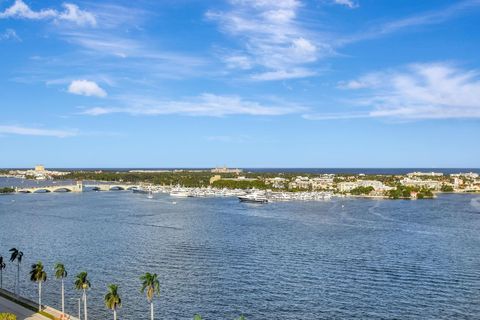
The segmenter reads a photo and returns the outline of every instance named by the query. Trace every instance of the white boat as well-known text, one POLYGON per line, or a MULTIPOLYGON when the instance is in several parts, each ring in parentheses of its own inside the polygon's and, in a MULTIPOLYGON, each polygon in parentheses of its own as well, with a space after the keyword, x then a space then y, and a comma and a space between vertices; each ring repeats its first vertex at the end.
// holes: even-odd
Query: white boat
POLYGON ((149 199, 153 199, 154 197, 152 191, 149 191, 148 194, 147 198, 149 199))
POLYGON ((237 196, 240 201, 241 202, 260 203, 265 203, 269 202, 268 198, 263 194, 256 193, 253 193, 245 195, 241 196, 237 196))
POLYGON ((190 192, 183 190, 173 190, 170 192, 170 196, 175 197, 181 198, 192 197, 192 194, 190 192))

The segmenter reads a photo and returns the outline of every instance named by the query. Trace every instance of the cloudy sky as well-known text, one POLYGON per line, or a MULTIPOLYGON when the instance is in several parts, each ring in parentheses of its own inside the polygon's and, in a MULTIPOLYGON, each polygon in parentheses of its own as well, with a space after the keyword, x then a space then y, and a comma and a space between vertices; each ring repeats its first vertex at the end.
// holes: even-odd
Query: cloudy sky
POLYGON ((480 167, 480 0, 309 0, 188 0, 90 1, 0 0, 0 167, 30 167, 38 163, 51 167, 208 167, 222 165, 245 167, 480 167))

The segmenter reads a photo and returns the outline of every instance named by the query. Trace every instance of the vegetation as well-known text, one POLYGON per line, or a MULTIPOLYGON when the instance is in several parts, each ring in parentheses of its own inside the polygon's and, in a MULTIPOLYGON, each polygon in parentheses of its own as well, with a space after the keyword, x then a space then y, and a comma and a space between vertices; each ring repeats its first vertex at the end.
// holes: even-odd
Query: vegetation
POLYGON ((42 311, 41 297, 42 291, 42 283, 46 281, 47 279, 47 275, 44 269, 42 262, 39 261, 38 263, 34 264, 32 264, 30 274, 30 280, 33 282, 37 282, 38 284, 38 297, 39 311, 42 311))
POLYGON ((441 191, 444 192, 452 192, 454 191, 453 187, 449 185, 443 184, 441 188, 441 191))
POLYGON ((151 311, 151 320, 155 320, 154 319, 153 299, 156 294, 159 295, 160 293, 160 286, 157 274, 155 273, 156 274, 145 273, 144 275, 139 278, 142 282, 141 292, 146 292, 147 301, 149 302, 151 311))
POLYGON ((218 180, 214 182, 213 181, 212 186, 216 188, 240 189, 254 189, 252 188, 264 190, 268 188, 269 188, 263 181, 257 180, 218 180))
POLYGON ((75 285, 75 289, 83 291, 82 298, 83 298, 84 306, 84 319, 86 320, 88 319, 87 314, 87 296, 86 292, 91 286, 89 279, 88 281, 88 276, 87 272, 81 272, 76 276, 75 285))
POLYGON ((109 309, 113 311, 114 320, 118 319, 117 318, 117 309, 121 307, 121 299, 118 293, 118 286, 114 284, 110 284, 108 287, 108 293, 105 295, 104 300, 105 306, 109 309))
POLYGON ((17 319, 15 315, 14 314, 6 313, 0 313, 0 320, 15 320, 17 319))
POLYGON ((367 195, 371 193, 375 189, 371 186, 363 187, 364 186, 360 186, 355 188, 350 191, 350 194, 355 195, 367 195))
POLYGON ((432 198, 434 197, 433 193, 430 189, 424 188, 419 188, 408 186, 397 185, 396 189, 393 189, 386 192, 387 196, 391 199, 409 199, 413 198, 413 195, 416 194, 416 198, 421 199, 432 198))
POLYGON ((4 194, 11 193, 15 192, 15 189, 8 187, 2 187, 4 188, 0 188, 0 194, 4 194))
POLYGON ((55 276, 57 279, 61 279, 61 306, 62 314, 66 313, 65 312, 64 295, 64 280, 67 276, 67 272, 64 265, 60 263, 56 263, 54 268, 55 272, 55 276))

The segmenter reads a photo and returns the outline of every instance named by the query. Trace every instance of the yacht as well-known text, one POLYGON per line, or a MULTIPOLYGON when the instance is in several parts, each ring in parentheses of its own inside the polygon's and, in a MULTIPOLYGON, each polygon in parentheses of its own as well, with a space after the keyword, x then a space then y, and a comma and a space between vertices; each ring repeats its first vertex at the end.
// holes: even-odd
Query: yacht
POLYGON ((193 197, 193 195, 189 192, 185 190, 181 190, 182 189, 178 190, 173 190, 170 192, 170 196, 175 197, 184 198, 189 197, 193 197))
POLYGON ((252 193, 246 195, 238 196, 238 198, 240 201, 241 202, 260 203, 265 203, 269 202, 268 198, 263 194, 256 193, 252 193))

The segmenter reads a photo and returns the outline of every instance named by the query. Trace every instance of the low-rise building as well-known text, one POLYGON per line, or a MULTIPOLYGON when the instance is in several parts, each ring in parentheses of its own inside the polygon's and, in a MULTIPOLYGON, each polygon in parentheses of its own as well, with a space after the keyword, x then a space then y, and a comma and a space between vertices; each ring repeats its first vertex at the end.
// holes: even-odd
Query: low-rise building
POLYGON ((414 172, 406 174, 408 175, 406 176, 410 177, 423 177, 421 176, 429 177, 427 176, 434 177, 442 177, 444 174, 440 172, 414 172))
POLYGON ((218 167, 210 170, 212 171, 210 172, 215 173, 230 173, 239 174, 243 172, 243 170, 241 169, 232 169, 225 167, 218 167))
POLYGON ((423 180, 417 179, 405 178, 400 181, 401 185, 407 186, 423 188, 426 188, 436 190, 440 190, 441 188, 444 183, 442 181, 430 180, 423 180))

